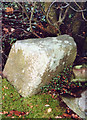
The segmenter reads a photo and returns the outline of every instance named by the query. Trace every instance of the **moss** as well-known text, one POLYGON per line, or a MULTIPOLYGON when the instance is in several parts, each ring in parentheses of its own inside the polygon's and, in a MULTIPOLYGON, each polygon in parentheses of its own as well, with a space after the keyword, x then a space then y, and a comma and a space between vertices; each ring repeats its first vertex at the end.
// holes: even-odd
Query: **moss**
MULTIPOLYGON (((51 97, 50 95, 46 94, 41 94, 33 95, 32 97, 28 97, 24 98, 20 96, 14 87, 5 79, 3 79, 2 82, 2 96, 3 98, 2 103, 3 101, 2 111, 6 111, 10 112, 11 110, 15 110, 23 112, 29 112, 29 114, 24 116, 26 118, 55 118, 55 116, 60 115, 62 115, 65 110, 65 108, 64 107, 60 107, 59 103, 60 102, 56 100, 51 97), (52 110, 52 111, 48 113, 47 111, 50 107, 52 110), (47 106, 46 108, 45 104, 49 104, 48 108, 47 106)), ((2 114, 2 118, 7 116, 5 115, 7 114, 3 115, 2 114)), ((19 116, 13 115, 16 118, 19 116)))

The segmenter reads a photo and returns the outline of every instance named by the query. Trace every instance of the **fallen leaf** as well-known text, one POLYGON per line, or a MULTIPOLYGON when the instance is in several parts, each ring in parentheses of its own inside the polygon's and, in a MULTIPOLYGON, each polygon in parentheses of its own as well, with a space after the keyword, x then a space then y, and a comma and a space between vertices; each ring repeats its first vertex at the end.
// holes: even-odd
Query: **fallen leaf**
POLYGON ((14 116, 10 117, 13 118, 14 118, 14 116))
POLYGON ((12 114, 8 114, 7 117, 12 117, 12 114))
POLYGON ((31 112, 26 112, 26 116, 27 115, 31 112))
POLYGON ((29 104, 26 105, 29 106, 29 104))
POLYGON ((13 28, 11 28, 11 32, 14 32, 16 30, 13 28))
POLYGON ((70 113, 70 109, 68 107, 67 109, 67 113, 69 114, 70 113))
POLYGON ((33 108, 33 106, 30 106, 30 108, 33 108))
POLYGON ((4 112, 0 112, 0 115, 4 114, 2 113, 4 112))
POLYGON ((48 108, 47 112, 50 113, 52 110, 52 108, 48 108))
POLYGON ((26 114, 25 112, 21 112, 21 114, 22 116, 26 114))
POLYGON ((4 91, 4 88, 1 89, 4 91))
POLYGON ((22 112, 16 111, 13 113, 17 116, 19 116, 21 113, 22 112))
POLYGON ((79 118, 78 115, 74 114, 72 114, 72 117, 76 119, 79 118))
POLYGON ((13 96, 14 95, 9 96, 12 98, 13 96))
POLYGON ((51 105, 45 104, 46 107, 49 107, 51 105))
POLYGON ((71 118, 71 115, 64 113, 63 114, 64 117, 68 117, 71 118))
POLYGON ((35 106, 38 107, 38 105, 35 106))
POLYGON ((57 116, 54 118, 62 118, 62 116, 57 116))
POLYGON ((8 89, 8 87, 4 86, 5 89, 8 89))
POLYGON ((8 113, 12 114, 16 111, 12 110, 8 113))
POLYGON ((3 29, 5 32, 6 33, 10 32, 9 31, 7 28, 3 28, 3 29))
POLYGON ((8 114, 8 112, 6 111, 4 111, 3 114, 8 114))
POLYGON ((19 118, 21 118, 21 115, 19 115, 19 118))
POLYGON ((2 98, 4 101, 4 96, 2 98))
POLYGON ((5 12, 9 13, 13 13, 14 9, 11 7, 7 7, 5 11, 5 12))

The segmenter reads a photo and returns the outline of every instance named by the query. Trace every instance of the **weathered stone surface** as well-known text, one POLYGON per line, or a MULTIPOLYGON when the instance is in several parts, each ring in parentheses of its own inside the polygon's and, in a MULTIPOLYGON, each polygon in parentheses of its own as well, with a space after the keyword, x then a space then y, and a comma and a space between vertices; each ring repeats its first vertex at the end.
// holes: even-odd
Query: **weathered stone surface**
POLYGON ((22 40, 18 41, 13 45, 11 50, 6 64, 4 69, 3 74, 7 76, 8 81, 14 86, 23 97, 30 96, 34 94, 36 94, 40 91, 40 87, 41 87, 49 82, 52 78, 53 77, 63 70, 64 66, 70 64, 75 60, 76 54, 76 45, 73 39, 73 38, 68 35, 63 35, 56 37, 52 37, 37 39, 32 39, 22 40))
POLYGON ((75 79, 72 79, 72 81, 76 81, 85 82, 87 81, 87 67, 82 67, 82 65, 78 65, 73 68, 73 72, 75 76, 75 79))
POLYGON ((80 98, 76 98, 69 96, 65 96, 67 97, 62 96, 63 101, 67 104, 67 106, 71 109, 82 118, 85 118, 87 120, 87 90, 85 90, 85 91, 81 93, 81 97, 80 98))

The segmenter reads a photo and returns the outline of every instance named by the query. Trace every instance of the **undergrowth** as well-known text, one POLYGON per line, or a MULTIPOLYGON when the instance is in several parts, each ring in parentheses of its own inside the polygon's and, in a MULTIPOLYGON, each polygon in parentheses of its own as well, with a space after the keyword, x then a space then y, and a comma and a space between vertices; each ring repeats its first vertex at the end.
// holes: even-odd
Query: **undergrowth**
POLYGON ((77 90, 78 91, 80 89, 85 89, 87 85, 85 82, 78 82, 80 81, 75 82, 71 82, 71 79, 75 78, 74 77, 74 75, 72 69, 73 68, 72 65, 68 65, 70 66, 66 66, 63 71, 63 72, 60 73, 51 80, 49 84, 46 85, 41 88, 41 92, 46 92, 44 93, 49 92, 50 92, 58 94, 69 94, 75 96, 77 95, 75 94, 77 90))

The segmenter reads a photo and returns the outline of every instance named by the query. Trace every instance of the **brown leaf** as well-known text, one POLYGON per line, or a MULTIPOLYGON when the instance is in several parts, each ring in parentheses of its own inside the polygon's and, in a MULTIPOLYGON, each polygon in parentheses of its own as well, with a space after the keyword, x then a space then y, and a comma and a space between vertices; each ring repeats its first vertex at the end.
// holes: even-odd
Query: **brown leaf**
POLYGON ((4 100, 4 96, 2 96, 3 101, 4 100))
POLYGON ((68 117, 71 118, 71 115, 64 113, 63 114, 64 117, 68 117))
POLYGON ((12 110, 11 109, 10 114, 12 114, 16 111, 12 110))
POLYGON ((35 106, 38 107, 38 105, 35 106))
POLYGON ((7 7, 5 11, 7 13, 13 13, 14 9, 11 7, 7 7))
POLYGON ((7 28, 3 28, 3 29, 5 32, 6 33, 10 32, 9 31, 7 28))
POLYGON ((16 111, 13 113, 17 116, 19 116, 21 113, 22 112, 16 111))
POLYGON ((79 118, 76 114, 72 114, 72 117, 76 119, 79 118))
POLYGON ((4 91, 4 88, 1 89, 4 91))
POLYGON ((12 114, 8 114, 7 117, 12 117, 12 114))

